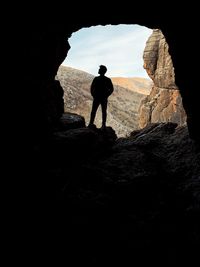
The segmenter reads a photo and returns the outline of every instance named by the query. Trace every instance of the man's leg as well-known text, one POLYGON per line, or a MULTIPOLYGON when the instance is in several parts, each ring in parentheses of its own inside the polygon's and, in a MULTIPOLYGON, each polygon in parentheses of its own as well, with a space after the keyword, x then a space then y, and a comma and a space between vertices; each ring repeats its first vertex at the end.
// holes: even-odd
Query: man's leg
POLYGON ((94 99, 93 100, 93 101, 91 113, 89 125, 93 125, 94 124, 94 120, 96 115, 96 112, 100 103, 99 102, 98 100, 94 99))
POLYGON ((102 101, 101 101, 102 115, 102 127, 106 127, 107 112, 107 99, 106 99, 102 101))

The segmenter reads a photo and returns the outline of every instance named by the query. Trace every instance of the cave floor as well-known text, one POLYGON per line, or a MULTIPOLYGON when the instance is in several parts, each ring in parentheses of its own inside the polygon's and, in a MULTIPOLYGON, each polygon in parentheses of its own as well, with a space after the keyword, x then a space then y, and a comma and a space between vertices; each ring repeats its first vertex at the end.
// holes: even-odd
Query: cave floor
POLYGON ((153 263, 158 266, 168 266, 181 263, 191 263, 191 259, 197 259, 200 236, 199 226, 200 174, 200 153, 195 143, 188 136, 187 127, 179 127, 172 123, 162 123, 151 125, 141 130, 136 131, 126 138, 117 138, 113 129, 109 127, 103 133, 99 130, 92 130, 85 127, 56 133, 51 137, 43 148, 36 155, 39 168, 44 179, 37 178, 34 182, 40 189, 38 194, 39 204, 39 218, 36 223, 37 234, 42 241, 38 243, 39 247, 44 243, 47 250, 47 257, 51 254, 56 262, 63 261, 74 266, 78 264, 85 264, 93 266, 101 266, 105 264, 119 264, 124 266, 153 263))

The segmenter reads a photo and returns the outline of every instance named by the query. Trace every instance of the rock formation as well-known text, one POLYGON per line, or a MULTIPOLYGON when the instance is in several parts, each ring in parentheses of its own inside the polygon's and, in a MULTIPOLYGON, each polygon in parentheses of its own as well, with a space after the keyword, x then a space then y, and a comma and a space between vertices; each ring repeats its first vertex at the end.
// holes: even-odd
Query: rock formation
MULTIPOLYGON (((2 38, 4 45, 2 53, 7 59, 5 63, 16 65, 13 72, 17 78, 1 79, 7 83, 1 90, 8 93, 6 98, 2 97, 4 105, 2 117, 7 120, 7 124, 2 121, 3 136, 2 140, 3 156, 2 186, 3 198, 3 253, 11 265, 18 263, 25 265, 31 260, 35 265, 39 262, 59 266, 65 264, 73 266, 87 265, 96 267, 105 265, 105 262, 111 266, 117 264, 123 266, 168 266, 177 265, 196 266, 199 261, 199 247, 200 241, 199 224, 199 179, 200 175, 199 165, 200 159, 193 140, 200 141, 199 114, 199 68, 193 67, 198 61, 198 2, 183 4, 175 6, 167 2, 165 6, 140 1, 134 3, 134 11, 127 2, 111 5, 112 10, 102 4, 98 6, 74 1, 69 5, 66 1, 67 8, 54 2, 52 14, 47 9, 51 2, 42 9, 41 3, 32 5, 10 5, 2 28, 2 38), (45 105, 39 105, 50 92, 46 90, 47 81, 54 80, 58 67, 64 59, 69 48, 67 41, 71 34, 81 28, 97 25, 120 24, 139 24, 152 28, 160 28, 165 36, 168 43, 176 72, 176 83, 180 90, 187 116, 189 135, 186 127, 181 127, 171 134, 162 135, 163 131, 158 127, 150 130, 150 135, 141 131, 136 138, 123 140, 113 147, 113 151, 106 150, 98 156, 91 154, 89 163, 84 155, 71 165, 71 156, 67 146, 63 154, 54 152, 53 146, 47 146, 52 152, 39 150, 46 142, 46 128, 44 123, 48 118, 45 105), (78 8, 82 11, 77 17, 74 12, 78 8), (156 129, 162 134, 154 135, 156 129), (35 132, 40 134, 36 140, 35 132), (60 163, 57 154, 62 161, 60 163)), ((60 106, 62 100, 58 96, 56 106, 60 106)), ((62 150, 63 137, 59 146, 62 150)), ((56 149, 58 141, 57 136, 55 141, 56 149)), ((5 64, 3 68, 8 72, 5 64)))
POLYGON ((184 124, 186 120, 186 115, 182 105, 182 99, 178 88, 175 83, 175 74, 172 60, 170 55, 168 51, 168 45, 164 36, 160 29, 154 29, 152 34, 147 41, 143 56, 144 62, 144 66, 149 76, 153 81, 154 84, 150 93, 147 97, 142 100, 139 110, 139 126, 142 128, 150 123, 163 122, 167 122, 169 121, 177 123, 180 125, 184 124))

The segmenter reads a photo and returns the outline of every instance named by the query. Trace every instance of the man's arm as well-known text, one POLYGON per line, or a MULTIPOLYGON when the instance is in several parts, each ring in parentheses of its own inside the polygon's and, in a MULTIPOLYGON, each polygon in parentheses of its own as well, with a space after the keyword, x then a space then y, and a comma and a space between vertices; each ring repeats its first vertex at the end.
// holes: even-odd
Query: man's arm
POLYGON ((113 93, 114 89, 113 83, 112 82, 110 78, 109 80, 110 83, 109 88, 109 95, 111 95, 113 93))
POLYGON ((92 96, 94 97, 95 93, 95 89, 96 85, 94 84, 96 84, 95 80, 97 79, 94 78, 91 85, 90 91, 92 96))

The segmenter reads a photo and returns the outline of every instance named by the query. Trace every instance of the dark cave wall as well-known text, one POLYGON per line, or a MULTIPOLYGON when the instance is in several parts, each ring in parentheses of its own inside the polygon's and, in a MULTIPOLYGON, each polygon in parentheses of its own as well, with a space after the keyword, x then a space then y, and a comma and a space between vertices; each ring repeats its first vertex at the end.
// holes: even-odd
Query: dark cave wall
POLYGON ((183 105, 187 114, 187 121, 191 138, 198 139, 200 135, 198 128, 198 102, 199 97, 198 86, 198 77, 195 73, 194 65, 196 56, 196 42, 195 38, 186 38, 185 32, 189 31, 191 36, 195 36, 195 28, 192 26, 194 22, 190 21, 186 23, 184 13, 180 14, 178 20, 176 13, 168 12, 167 8, 163 14, 163 11, 159 14, 157 10, 153 9, 147 14, 142 10, 136 14, 132 14, 132 12, 124 12, 118 6, 111 16, 109 11, 103 10, 103 17, 100 9, 93 15, 92 10, 96 8, 90 5, 90 9, 84 9, 84 16, 79 16, 60 18, 59 21, 51 18, 37 24, 31 24, 30 30, 23 35, 23 55, 21 59, 29 67, 24 69, 24 82, 26 89, 24 97, 29 100, 22 103, 25 110, 28 109, 30 118, 29 122, 31 131, 33 131, 36 137, 40 138, 41 133, 45 134, 53 127, 63 111, 63 107, 62 90, 59 84, 54 79, 59 66, 65 58, 70 47, 67 40, 73 32, 83 27, 87 27, 92 25, 119 24, 139 24, 151 28, 160 28, 165 36, 169 45, 169 49, 174 65, 176 76, 176 83, 180 90, 183 101, 183 105))
POLYGON ((26 39, 24 50, 25 50, 24 57, 25 61, 23 71, 23 84, 21 94, 21 99, 23 99, 23 110, 28 110, 28 117, 27 124, 29 124, 29 130, 35 137, 40 139, 40 135, 45 134, 51 130, 64 111, 63 90, 59 82, 55 78, 58 69, 64 58, 65 58, 70 47, 67 41, 66 33, 52 30, 54 28, 42 28, 34 28, 24 36, 26 39))

